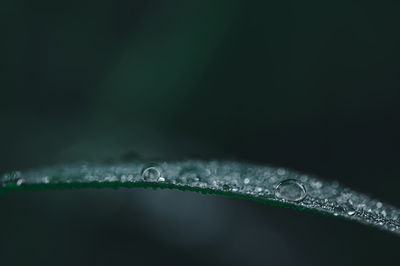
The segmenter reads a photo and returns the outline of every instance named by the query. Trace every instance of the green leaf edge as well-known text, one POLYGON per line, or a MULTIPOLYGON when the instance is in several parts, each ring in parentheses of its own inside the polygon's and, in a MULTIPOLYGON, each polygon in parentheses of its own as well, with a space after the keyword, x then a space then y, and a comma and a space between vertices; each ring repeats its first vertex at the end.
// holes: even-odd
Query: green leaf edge
MULTIPOLYGON (((209 194, 243 199, 279 207, 295 209, 295 210, 304 211, 324 216, 332 217, 347 221, 351 220, 361 224, 368 225, 390 233, 393 233, 400 236, 400 230, 389 230, 388 228, 379 226, 368 221, 353 219, 349 219, 347 216, 335 215, 331 212, 300 206, 294 202, 293 203, 289 201, 282 202, 267 198, 256 197, 251 195, 245 195, 238 193, 214 189, 195 187, 187 185, 178 185, 152 181, 129 183, 131 182, 120 182, 116 181, 108 182, 101 182, 97 181, 87 182, 62 182, 66 178, 62 176, 53 176, 54 178, 58 178, 61 182, 55 183, 38 183, 34 184, 30 183, 19 185, 12 183, 0 186, 0 195, 10 194, 16 192, 40 191, 47 190, 63 190, 68 189, 99 188, 111 188, 115 189, 122 188, 142 188, 165 189, 169 189, 193 192, 199 192, 203 194, 209 194)), ((396 207, 395 210, 400 212, 396 207)))

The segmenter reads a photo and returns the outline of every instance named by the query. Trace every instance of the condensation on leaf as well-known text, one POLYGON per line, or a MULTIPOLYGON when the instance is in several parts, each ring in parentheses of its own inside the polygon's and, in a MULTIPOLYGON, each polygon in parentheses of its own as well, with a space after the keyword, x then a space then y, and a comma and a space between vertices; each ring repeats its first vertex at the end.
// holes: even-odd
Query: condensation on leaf
POLYGON ((184 190, 200 191, 206 193, 212 193, 245 198, 270 203, 276 203, 304 210, 310 210, 318 213, 341 217, 380 228, 400 235, 400 210, 393 206, 342 186, 337 182, 331 182, 309 175, 302 174, 288 169, 227 161, 210 161, 187 160, 179 161, 149 163, 141 161, 124 162, 111 164, 91 164, 85 163, 65 165, 21 172, 16 171, 3 175, 0 180, 0 192, 15 190, 23 190, 37 186, 42 189, 46 188, 91 187, 118 187, 149 186, 163 188, 174 188, 184 190))

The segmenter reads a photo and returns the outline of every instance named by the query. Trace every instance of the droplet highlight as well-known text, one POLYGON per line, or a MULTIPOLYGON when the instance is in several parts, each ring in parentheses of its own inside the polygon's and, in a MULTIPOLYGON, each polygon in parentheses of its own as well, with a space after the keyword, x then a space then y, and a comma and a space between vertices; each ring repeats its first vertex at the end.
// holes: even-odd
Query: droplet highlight
POLYGON ((304 186, 300 181, 293 179, 288 179, 281 182, 276 186, 275 191, 275 197, 285 200, 290 201, 298 202, 303 200, 306 196, 306 190, 304 186))
POLYGON ((16 183, 18 187, 19 186, 20 186, 24 184, 24 180, 22 179, 18 179, 16 183))

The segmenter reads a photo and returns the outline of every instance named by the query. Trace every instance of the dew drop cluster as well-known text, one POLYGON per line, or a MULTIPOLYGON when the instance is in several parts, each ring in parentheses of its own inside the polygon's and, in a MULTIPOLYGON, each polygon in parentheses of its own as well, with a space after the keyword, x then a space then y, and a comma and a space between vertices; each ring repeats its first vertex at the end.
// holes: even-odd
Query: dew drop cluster
POLYGON ((99 187, 134 186, 141 186, 152 185, 158 187, 165 187, 229 195, 233 195, 270 202, 275 202, 299 208, 306 209, 354 220, 400 234, 400 209, 344 187, 336 182, 328 181, 287 169, 227 161, 209 161, 187 160, 172 162, 145 162, 141 161, 123 162, 110 165, 106 164, 93 164, 85 163, 65 165, 23 172, 13 172, 3 175, 0 180, 0 189, 6 190, 11 188, 22 189, 26 186, 43 185, 55 185, 77 187, 86 184, 94 184, 99 187))

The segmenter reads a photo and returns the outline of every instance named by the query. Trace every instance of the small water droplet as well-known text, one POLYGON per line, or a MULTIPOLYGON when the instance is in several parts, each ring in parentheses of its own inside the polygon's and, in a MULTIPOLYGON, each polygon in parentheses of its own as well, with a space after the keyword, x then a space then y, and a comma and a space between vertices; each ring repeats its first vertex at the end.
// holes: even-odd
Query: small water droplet
POLYGON ((158 178, 158 181, 163 182, 165 181, 165 178, 161 176, 158 178))
POLYGON ((141 172, 141 176, 146 180, 153 181, 158 181, 161 177, 162 179, 162 169, 158 164, 152 163, 150 164, 146 164, 148 165, 144 166, 141 172))
POLYGON ((356 213, 354 209, 350 209, 352 210, 348 210, 347 213, 348 215, 352 216, 356 213))
POLYGON ((383 206, 382 202, 377 202, 376 204, 377 208, 381 208, 383 206))
POLYGON ((210 178, 209 182, 212 186, 216 187, 218 184, 217 180, 214 178, 210 178))
POLYGON ((345 208, 339 205, 335 206, 333 208, 334 215, 337 216, 340 214, 342 214, 346 211, 345 208))
POLYGON ((311 186, 316 189, 320 189, 322 186, 322 182, 318 181, 314 181, 316 182, 311 182, 311 186))
POLYGON ((24 182, 25 181, 21 178, 22 179, 18 179, 16 183, 18 185, 16 186, 21 186, 24 182))
POLYGON ((117 180, 116 176, 112 175, 107 175, 104 179, 104 181, 110 182, 114 182, 117 181, 117 180))
POLYGON ((277 174, 280 175, 284 175, 286 172, 286 170, 282 168, 278 168, 280 169, 277 169, 277 174))
POLYGON ((201 180, 202 174, 205 175, 209 174, 208 173, 208 171, 204 171, 200 169, 192 168, 186 168, 181 171, 179 175, 180 175, 180 181, 184 183, 189 183, 198 182, 201 180))
POLYGON ((288 179, 281 182, 276 186, 275 191, 275 196, 278 198, 290 201, 294 201, 297 202, 303 200, 306 196, 306 190, 303 184, 300 182, 294 179, 288 179))
POLYGON ((300 181, 305 182, 309 181, 308 180, 308 176, 304 175, 303 174, 300 178, 300 181))
POLYGON ((245 178, 243 182, 245 183, 243 184, 249 184, 250 180, 249 178, 245 178))

